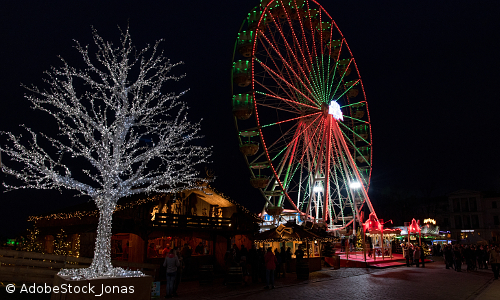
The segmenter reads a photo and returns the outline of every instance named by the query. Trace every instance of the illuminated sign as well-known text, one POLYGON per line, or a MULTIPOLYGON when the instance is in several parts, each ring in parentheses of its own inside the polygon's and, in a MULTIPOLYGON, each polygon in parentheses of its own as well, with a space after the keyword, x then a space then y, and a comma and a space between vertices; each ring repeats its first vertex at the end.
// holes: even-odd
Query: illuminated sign
POLYGON ((340 108, 339 104, 336 101, 332 100, 329 106, 329 110, 328 113, 332 115, 336 120, 340 120, 339 119, 343 121, 343 115, 340 108))
POLYGON ((474 232, 474 230, 461 230, 461 232, 474 232))
POLYGON ((436 225, 436 221, 434 219, 428 218, 426 219, 424 219, 424 224, 431 224, 436 225))

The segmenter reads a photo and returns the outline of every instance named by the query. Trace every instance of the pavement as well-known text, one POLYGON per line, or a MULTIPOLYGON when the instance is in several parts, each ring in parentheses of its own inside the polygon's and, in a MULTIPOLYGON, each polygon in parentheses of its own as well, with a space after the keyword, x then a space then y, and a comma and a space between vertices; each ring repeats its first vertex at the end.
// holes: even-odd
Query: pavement
MULTIPOLYGON (((441 257, 435 258, 431 257, 432 263, 426 263, 425 268, 408 267, 404 266, 390 266, 383 268, 341 268, 336 270, 331 268, 324 268, 320 271, 312 272, 307 280, 298 280, 295 273, 290 273, 284 278, 278 278, 275 282, 275 289, 264 290, 265 284, 261 282, 236 285, 224 285, 222 277, 214 277, 212 283, 202 285, 197 281, 181 282, 178 292, 179 296, 171 299, 221 300, 228 299, 248 300, 273 299, 301 300, 308 299, 322 299, 391 300, 395 299, 414 300, 428 299, 437 300, 443 299, 472 300, 500 300, 500 280, 494 280, 491 269, 468 272, 463 268, 461 273, 446 269, 441 257)), ((50 300, 50 294, 42 295, 33 295, 7 294, 3 286, 0 291, 0 300, 50 300)), ((161 285, 162 296, 152 300, 165 300, 165 285, 161 285)))
MULTIPOLYGON (((264 289, 265 284, 261 282, 244 285, 224 285, 221 278, 215 278, 211 285, 200 285, 197 281, 181 282, 178 292, 179 296, 172 299, 195 299, 199 300, 212 299, 236 299, 240 300, 253 299, 314 299, 326 298, 347 299, 391 299, 419 300, 427 298, 435 300, 443 299, 486 300, 500 300, 500 280, 494 280, 491 269, 468 272, 464 270, 460 272, 445 268, 441 258, 434 258, 434 263, 426 263, 425 268, 408 267, 404 266, 381 268, 343 268, 335 270, 331 268, 324 268, 320 271, 311 273, 308 280, 298 280, 295 273, 287 274, 286 278, 277 278, 275 284, 275 289, 268 290, 264 289)), ((165 286, 163 284, 160 300, 164 299, 165 286)))

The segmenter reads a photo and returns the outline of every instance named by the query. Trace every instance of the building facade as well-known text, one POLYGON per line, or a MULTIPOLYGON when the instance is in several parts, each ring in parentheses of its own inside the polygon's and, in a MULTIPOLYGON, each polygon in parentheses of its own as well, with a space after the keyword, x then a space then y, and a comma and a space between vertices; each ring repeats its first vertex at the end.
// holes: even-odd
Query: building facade
POLYGON ((470 190, 458 190, 448 195, 448 210, 439 217, 443 228, 448 228, 452 239, 456 239, 457 241, 474 238, 475 240, 482 239, 491 242, 500 242, 500 196, 493 194, 470 190))

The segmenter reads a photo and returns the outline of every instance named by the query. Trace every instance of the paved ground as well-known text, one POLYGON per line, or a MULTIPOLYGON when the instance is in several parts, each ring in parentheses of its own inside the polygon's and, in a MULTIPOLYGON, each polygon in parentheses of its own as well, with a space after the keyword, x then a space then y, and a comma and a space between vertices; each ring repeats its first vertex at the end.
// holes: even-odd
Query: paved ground
MULTIPOLYGON (((285 278, 277 279, 275 290, 264 290, 264 284, 260 283, 236 286, 223 286, 221 278, 215 278, 211 285, 201 285, 197 282, 182 282, 178 291, 179 295, 176 299, 194 299, 199 300, 220 299, 236 299, 240 300, 263 299, 289 299, 293 300, 316 299, 347 299, 366 300, 391 299, 417 300, 428 299, 436 300, 445 299, 470 300, 474 299, 485 300, 500 300, 500 280, 493 280, 492 269, 480 270, 468 273, 464 271, 460 273, 445 268, 443 262, 437 259, 432 263, 427 263, 425 268, 408 267, 404 266, 383 269, 363 268, 343 268, 338 270, 324 269, 319 272, 311 273, 309 280, 297 280, 294 273, 290 274, 285 278)), ((0 291, 0 300, 36 299, 45 300, 50 299, 50 295, 29 295, 29 297, 20 297, 19 293, 7 294, 3 286, 0 291)), ((162 287, 163 294, 166 286, 162 287)), ((164 296, 159 299, 164 300, 164 296)))
POLYGON ((425 268, 407 267, 396 267, 384 269, 346 268, 337 270, 325 269, 320 272, 312 273, 309 280, 297 280, 295 274, 277 280, 275 290, 263 290, 264 284, 260 283, 246 286, 224 286, 220 280, 215 280, 211 286, 201 286, 195 282, 189 282, 181 283, 179 290, 179 299, 236 299, 240 300, 249 299, 319 299, 323 298, 348 299, 403 299, 407 300, 418 299, 431 299, 435 300, 444 299, 461 299, 500 300, 500 280, 494 280, 491 269, 472 272, 456 272, 445 268, 443 262, 438 261, 427 264, 425 268))

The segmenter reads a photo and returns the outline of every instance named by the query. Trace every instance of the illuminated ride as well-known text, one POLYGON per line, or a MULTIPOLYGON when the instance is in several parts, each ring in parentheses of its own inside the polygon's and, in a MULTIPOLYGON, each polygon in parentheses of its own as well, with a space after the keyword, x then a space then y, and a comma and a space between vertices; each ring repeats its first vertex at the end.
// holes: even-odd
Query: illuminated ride
POLYGON ((241 26, 234 52, 232 73, 233 111, 240 141, 240 150, 244 155, 251 173, 251 184, 260 190, 265 199, 265 211, 277 220, 284 208, 298 212, 299 222, 309 221, 326 225, 328 230, 342 230, 351 224, 366 203, 370 212, 375 213, 367 194, 371 176, 372 145, 370 119, 362 81, 355 61, 344 37, 328 13, 314 0, 264 0, 252 10, 241 26))

